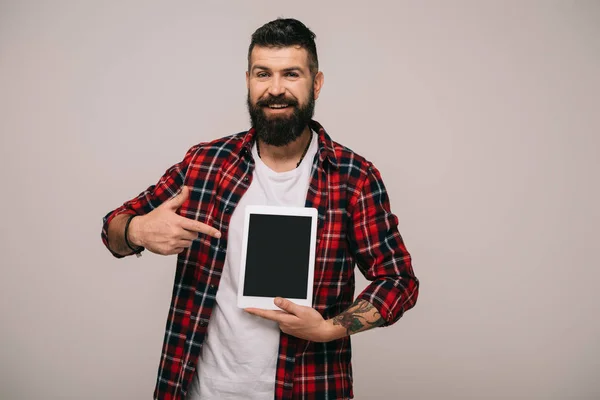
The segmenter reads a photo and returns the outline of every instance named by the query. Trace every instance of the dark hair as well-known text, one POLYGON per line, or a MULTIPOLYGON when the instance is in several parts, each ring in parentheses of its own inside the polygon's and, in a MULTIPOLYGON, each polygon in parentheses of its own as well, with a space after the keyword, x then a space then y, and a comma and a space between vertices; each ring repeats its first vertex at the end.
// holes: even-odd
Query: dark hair
POLYGON ((252 51, 255 46, 272 47, 280 47, 299 46, 307 50, 309 66, 311 72, 314 77, 318 71, 318 61, 316 45, 314 40, 316 36, 312 31, 301 22, 295 19, 287 19, 279 18, 267 23, 259 28, 252 34, 251 41, 248 52, 248 69, 250 69, 250 59, 252 51))

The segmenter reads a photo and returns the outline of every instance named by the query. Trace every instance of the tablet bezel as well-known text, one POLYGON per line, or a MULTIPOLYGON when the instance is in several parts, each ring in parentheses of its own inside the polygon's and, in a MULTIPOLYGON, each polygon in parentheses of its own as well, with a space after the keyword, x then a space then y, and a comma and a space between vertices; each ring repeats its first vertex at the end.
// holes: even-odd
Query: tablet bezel
POLYGON ((311 217, 311 230, 307 290, 306 297, 301 299, 294 298, 289 300, 296 304, 305 306, 312 307, 314 278, 314 273, 316 250, 316 244, 318 213, 316 208, 298 207, 264 206, 260 206, 252 205, 245 208, 243 237, 240 270, 238 285, 238 299, 237 304, 239 308, 258 308, 270 310, 280 310, 274 303, 274 297, 243 296, 243 291, 245 282, 246 262, 250 218, 251 214, 292 216, 311 217))

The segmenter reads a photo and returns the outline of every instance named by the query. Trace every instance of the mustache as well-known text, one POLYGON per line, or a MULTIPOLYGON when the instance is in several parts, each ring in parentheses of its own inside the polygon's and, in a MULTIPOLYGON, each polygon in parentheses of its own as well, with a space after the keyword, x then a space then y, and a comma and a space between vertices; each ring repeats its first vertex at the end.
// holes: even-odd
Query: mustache
POLYGON ((270 96, 269 97, 257 101, 256 104, 257 106, 262 107, 276 105, 284 105, 286 104, 290 106, 297 106, 298 102, 297 101, 293 99, 289 99, 283 96, 274 97, 270 96))

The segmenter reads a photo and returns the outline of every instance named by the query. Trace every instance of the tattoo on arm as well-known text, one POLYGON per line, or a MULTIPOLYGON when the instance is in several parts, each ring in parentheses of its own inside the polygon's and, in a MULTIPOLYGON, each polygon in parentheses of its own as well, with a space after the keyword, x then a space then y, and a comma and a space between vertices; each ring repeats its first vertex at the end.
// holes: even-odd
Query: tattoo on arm
POLYGON ((381 315, 373 305, 366 301, 359 299, 352 304, 348 309, 332 319, 333 324, 343 326, 346 330, 348 335, 361 331, 383 325, 384 321, 381 315))

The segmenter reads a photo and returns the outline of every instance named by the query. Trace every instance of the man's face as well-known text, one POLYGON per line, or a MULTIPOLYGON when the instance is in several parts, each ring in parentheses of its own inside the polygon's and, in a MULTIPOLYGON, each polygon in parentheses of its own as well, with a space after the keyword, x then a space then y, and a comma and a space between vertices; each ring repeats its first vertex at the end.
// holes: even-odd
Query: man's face
POLYGON ((313 78, 309 69, 308 54, 306 50, 296 46, 279 48, 255 46, 252 51, 250 61, 249 70, 246 74, 248 93, 247 103, 252 124, 255 128, 259 138, 269 145, 282 146, 289 144, 301 135, 314 113, 314 103, 319 93, 323 78, 320 72, 313 78))

